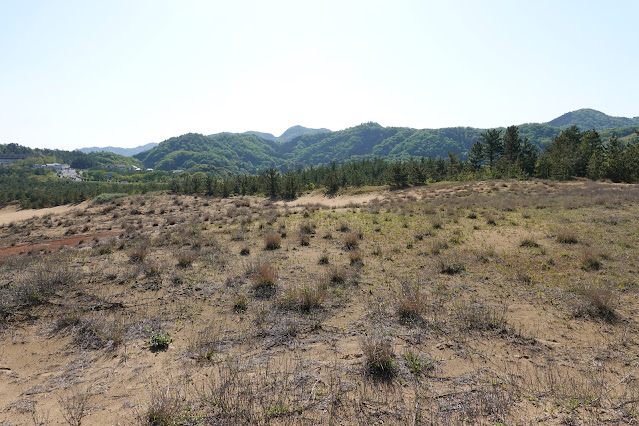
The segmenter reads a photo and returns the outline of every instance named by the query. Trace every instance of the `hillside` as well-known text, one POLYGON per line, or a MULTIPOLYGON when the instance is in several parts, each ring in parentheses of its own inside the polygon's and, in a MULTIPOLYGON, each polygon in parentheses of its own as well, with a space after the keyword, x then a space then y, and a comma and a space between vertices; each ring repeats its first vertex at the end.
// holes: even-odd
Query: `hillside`
POLYGON ((199 134, 190 133, 182 136, 168 139, 152 149, 135 155, 134 158, 141 160, 146 167, 162 170, 191 169, 198 165, 207 165, 208 169, 203 171, 211 171, 225 173, 254 173, 262 169, 276 166, 276 143, 251 134, 232 134, 228 133, 210 137, 199 134))
MULTIPOLYGON (((457 153, 465 159, 469 149, 479 137, 481 129, 470 128, 418 129, 394 127, 384 127, 376 123, 365 123, 357 126, 336 132, 305 134, 281 144, 250 134, 233 134, 227 133, 210 136, 189 134, 167 140, 151 150, 135 155, 147 167, 164 170, 180 169, 194 171, 214 171, 224 173, 250 173, 272 167, 289 170, 310 165, 315 165, 377 157, 392 159, 406 159, 410 157, 446 157, 449 151, 457 153)), ((541 148, 552 141, 560 129, 541 124, 521 126, 522 137, 526 136, 541 148)))
MULTIPOLYGON (((467 159, 470 148, 478 139, 483 129, 467 127, 432 129, 418 129, 402 127, 385 127, 370 121, 354 127, 332 132, 327 129, 311 129, 300 126, 291 127, 278 138, 268 133, 248 132, 240 134, 224 133, 209 136, 190 134, 172 138, 149 150, 135 155, 147 167, 164 170, 180 169, 194 171, 216 172, 222 174, 251 173, 273 167, 284 171, 307 166, 379 157, 393 160, 420 157, 446 158, 449 152, 458 154, 460 159, 467 159)), ((639 118, 611 117, 593 110, 584 109, 565 114, 548 123, 531 123, 519 125, 520 135, 527 138, 542 151, 566 127, 576 125, 585 130, 599 128, 603 141, 608 140, 613 132, 629 141, 635 134, 635 127, 630 123, 639 122, 639 118)))
POLYGON ((602 112, 591 109, 581 109, 575 111, 569 112, 557 118, 546 123, 550 126, 561 128, 566 128, 575 125, 582 130, 587 130, 594 129, 598 131, 613 128, 619 128, 635 126, 639 126, 639 117, 630 118, 609 116, 602 112))

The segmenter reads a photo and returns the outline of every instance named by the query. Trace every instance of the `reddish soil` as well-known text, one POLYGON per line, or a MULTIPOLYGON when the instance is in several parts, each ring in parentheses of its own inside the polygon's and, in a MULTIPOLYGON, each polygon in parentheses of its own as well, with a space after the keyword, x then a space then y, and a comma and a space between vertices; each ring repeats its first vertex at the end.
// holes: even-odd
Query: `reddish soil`
POLYGON ((17 244, 14 246, 4 248, 0 248, 0 257, 10 255, 19 255, 35 253, 42 251, 54 251, 66 246, 78 246, 82 241, 86 243, 103 239, 107 237, 118 235, 122 233, 122 230, 112 230, 110 231, 106 231, 94 233, 81 234, 61 239, 52 240, 40 243, 35 243, 17 244))

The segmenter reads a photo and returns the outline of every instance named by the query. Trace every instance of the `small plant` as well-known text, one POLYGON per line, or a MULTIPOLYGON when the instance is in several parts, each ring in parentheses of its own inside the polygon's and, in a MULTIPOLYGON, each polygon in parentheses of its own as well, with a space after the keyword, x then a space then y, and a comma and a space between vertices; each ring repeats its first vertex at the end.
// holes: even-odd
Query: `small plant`
POLYGON ((210 325, 197 333, 196 338, 191 343, 187 351, 187 355, 200 362, 211 362, 216 351, 217 339, 216 333, 212 325, 210 325))
POLYGON ((466 266, 463 259, 459 256, 455 254, 452 254, 447 256, 440 256, 438 260, 438 268, 439 272, 445 274, 450 275, 454 275, 466 271, 466 266))
POLYGON ((427 301, 426 297, 419 289, 418 285, 410 285, 406 283, 403 283, 401 292, 397 298, 396 305, 397 305, 396 309, 397 313, 402 321, 411 322, 420 318, 426 307, 427 301))
POLYGON ((419 376, 425 372, 434 368, 432 361, 427 358, 429 357, 421 357, 413 352, 408 350, 403 356, 404 362, 412 374, 419 376))
POLYGON ((362 266, 363 264, 362 255, 360 251, 356 250, 354 251, 350 251, 349 253, 349 257, 350 265, 353 266, 362 266))
POLYGON ((360 345, 364 355, 367 371, 371 374, 377 377, 386 379, 392 377, 395 373, 396 368, 394 354, 391 339, 379 336, 368 336, 361 340, 360 345))
POLYGON ((283 307, 291 309, 296 309, 302 312, 307 313, 320 306, 325 298, 325 289, 323 285, 315 285, 311 286, 303 285, 302 286, 289 288, 285 293, 279 302, 279 304, 283 307))
POLYGON ((183 268, 187 268, 191 267, 195 257, 193 253, 189 252, 183 252, 178 255, 178 267, 183 268))
POLYGON ((281 247, 281 235, 275 232, 267 232, 264 238, 265 246, 265 250, 275 250, 281 247))
POLYGON ((431 225, 433 229, 441 229, 443 226, 443 222, 439 219, 433 219, 431 223, 431 225))
POLYGON ((449 248, 448 242, 444 240, 437 239, 432 242, 431 248, 431 252, 433 255, 437 255, 441 253, 441 251, 449 248))
POLYGON ((328 273, 328 279, 327 281, 333 284, 343 284, 347 282, 349 278, 349 272, 345 266, 332 265, 328 273))
POLYGON ((503 306, 500 308, 494 308, 478 302, 474 302, 470 303, 465 301, 458 301, 454 306, 454 315, 457 321, 458 327, 462 330, 491 331, 502 331, 507 330, 508 323, 506 318, 507 306, 503 306))
POLYGON ((344 241, 344 248, 347 250, 356 250, 359 244, 359 237, 353 232, 349 232, 344 238, 343 243, 344 241))
POLYGON ((538 248, 540 246, 538 242, 531 238, 526 238, 522 239, 519 245, 520 245, 520 247, 534 248, 538 248))
POLYGON ((299 237, 300 245, 303 246, 309 246, 310 244, 310 239, 308 234, 305 234, 301 233, 299 237))
POLYGON ((556 241, 563 244, 576 244, 578 241, 577 235, 574 231, 567 229, 563 229, 558 231, 556 237, 556 241))
POLYGON ((248 299, 245 293, 237 293, 234 299, 233 306, 233 310, 236 312, 241 313, 246 312, 246 311, 248 307, 248 299))
POLYGON ((327 253, 325 252, 323 252, 320 256, 319 261, 318 259, 318 264, 323 265, 329 264, 329 257, 327 253))
POLYGON ((250 277, 253 283, 253 288, 256 290, 260 290, 274 287, 279 277, 277 268, 271 264, 268 260, 259 260, 250 266, 250 277))
POLYGON ((301 223, 299 230, 300 234, 307 235, 314 235, 315 231, 316 225, 308 221, 301 223))
POLYGON ((129 251, 129 259, 131 263, 142 263, 145 259, 147 257, 148 251, 146 247, 142 246, 136 246, 129 251))
POLYGON ((582 270, 588 271, 592 271, 601 269, 601 263, 600 256, 591 249, 585 249, 582 253, 580 266, 582 270))
POLYGON ((350 230, 350 228, 348 224, 344 222, 342 222, 337 229, 337 231, 342 232, 349 232, 350 230))
POLYGON ((498 225, 497 224, 496 219, 494 215, 490 213, 483 214, 486 221, 487 225, 494 226, 498 225))
POLYGON ((598 285, 591 283, 587 283, 578 286, 575 290, 578 295, 582 298, 581 303, 577 304, 573 309, 574 316, 578 317, 587 315, 593 318, 600 318, 608 322, 613 323, 619 318, 615 309, 618 302, 618 296, 610 287, 602 284, 598 285))
POLYGON ((250 253, 250 248, 247 246, 245 246, 241 248, 240 253, 241 256, 248 256, 250 253))
POLYGON ((153 351, 162 351, 167 350, 169 346, 174 340, 171 338, 169 333, 164 331, 158 331, 149 329, 147 330, 150 334, 149 339, 150 349, 153 351))
POLYGON ((59 403, 62 409, 62 415, 69 425, 74 426, 81 426, 83 418, 88 414, 89 408, 89 403, 92 396, 89 392, 82 392, 75 395, 59 400, 59 403))

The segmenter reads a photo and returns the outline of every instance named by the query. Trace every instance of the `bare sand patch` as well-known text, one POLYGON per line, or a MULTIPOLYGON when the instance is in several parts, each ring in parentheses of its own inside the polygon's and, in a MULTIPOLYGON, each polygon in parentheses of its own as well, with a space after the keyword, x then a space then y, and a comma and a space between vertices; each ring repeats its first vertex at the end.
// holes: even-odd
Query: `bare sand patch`
POLYGON ((40 209, 20 209, 16 206, 10 206, 0 209, 0 226, 13 222, 21 221, 35 217, 40 217, 49 214, 61 214, 66 213, 74 209, 82 206, 86 206, 87 202, 75 205, 66 205, 40 209))

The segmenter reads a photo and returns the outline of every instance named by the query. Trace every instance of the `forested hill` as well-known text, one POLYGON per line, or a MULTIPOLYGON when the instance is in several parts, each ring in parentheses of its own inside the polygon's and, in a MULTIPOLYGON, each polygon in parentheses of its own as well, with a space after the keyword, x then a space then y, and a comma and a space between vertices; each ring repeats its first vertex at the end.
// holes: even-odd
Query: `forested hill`
POLYGON ((557 127, 563 129, 575 125, 583 131, 594 129, 599 131, 614 128, 619 128, 639 126, 639 117, 630 118, 622 117, 613 117, 592 109, 582 109, 569 112, 547 123, 550 126, 557 127))
POLYGON ((133 156, 143 162, 146 167, 162 170, 172 170, 181 169, 185 170, 210 172, 222 174, 247 173, 254 173, 269 167, 274 167, 278 166, 277 144, 252 134, 234 134, 226 133, 211 137, 193 133, 168 139, 152 149, 133 156))
MULTIPOLYGON (((273 139, 272 135, 256 132, 237 134, 225 133, 209 136, 189 134, 167 140, 151 150, 135 155, 147 167, 165 170, 181 170, 212 172, 220 174, 251 173, 273 167, 284 171, 306 166, 378 157, 394 160, 412 157, 447 157, 449 152, 457 154, 462 160, 467 158, 471 147, 478 139, 483 129, 460 127, 436 129, 417 129, 402 127, 384 127, 376 123, 370 122, 350 128, 333 132, 321 129, 311 132, 300 126, 293 127, 278 138, 273 139), (299 132, 303 133, 287 141, 283 140, 299 132)), ((635 119, 608 117, 608 122, 593 110, 579 110, 555 119, 551 123, 571 123, 581 117, 591 117, 590 121, 583 119, 577 124, 583 131, 599 127, 603 140, 609 139, 613 131, 621 138, 630 135, 634 137, 636 127, 627 125, 635 119), (606 126, 616 124, 625 126, 612 129, 606 126)), ((519 125, 519 131, 522 138, 526 138, 543 151, 561 131, 562 127, 547 124, 534 123, 519 125)))

